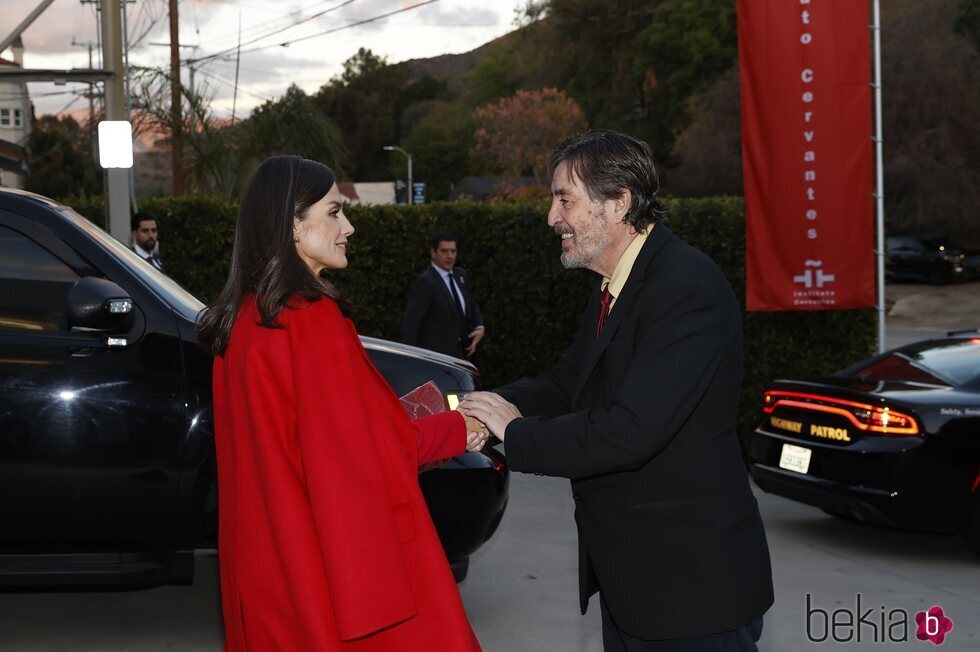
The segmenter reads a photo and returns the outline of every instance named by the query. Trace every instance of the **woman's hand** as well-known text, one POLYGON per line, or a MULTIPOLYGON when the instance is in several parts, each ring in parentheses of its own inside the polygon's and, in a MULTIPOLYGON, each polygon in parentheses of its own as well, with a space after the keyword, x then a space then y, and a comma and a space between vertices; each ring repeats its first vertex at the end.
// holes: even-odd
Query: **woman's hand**
POLYGON ((478 452, 483 448, 490 436, 489 430, 484 423, 460 409, 459 411, 464 417, 467 433, 467 441, 466 450, 469 452, 478 452))
POLYGON ((467 452, 478 452, 482 450, 490 436, 489 433, 469 432, 467 438, 467 444, 466 448, 467 452))

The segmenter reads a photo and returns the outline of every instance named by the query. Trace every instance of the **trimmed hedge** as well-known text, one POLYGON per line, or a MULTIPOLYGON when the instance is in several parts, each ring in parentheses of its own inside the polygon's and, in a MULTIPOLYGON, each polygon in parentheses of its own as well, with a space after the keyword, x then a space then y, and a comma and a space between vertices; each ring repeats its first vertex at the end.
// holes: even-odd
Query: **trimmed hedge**
MULTIPOLYGON (((456 203, 403 206, 347 207, 356 231, 350 241, 350 268, 328 276, 354 303, 354 321, 362 334, 397 340, 410 287, 428 265, 428 237, 437 230, 448 230, 461 240, 459 264, 465 268, 486 320, 487 335, 475 357, 489 388, 552 366, 570 343, 596 276, 584 270, 564 270, 559 261, 559 246, 546 222, 547 203, 456 203)), ((743 389, 740 429, 744 438, 759 419, 762 386, 775 377, 814 377, 835 371, 874 353, 876 335, 874 310, 761 313, 746 313, 743 389)), ((169 274, 205 302, 216 294, 226 278, 237 206, 222 199, 201 197, 143 199, 141 207, 160 219, 161 253, 169 274)), ((725 273, 744 306, 744 206, 740 197, 669 200, 669 228, 714 259, 725 273)), ((75 204, 75 209, 104 223, 101 203, 75 204)))

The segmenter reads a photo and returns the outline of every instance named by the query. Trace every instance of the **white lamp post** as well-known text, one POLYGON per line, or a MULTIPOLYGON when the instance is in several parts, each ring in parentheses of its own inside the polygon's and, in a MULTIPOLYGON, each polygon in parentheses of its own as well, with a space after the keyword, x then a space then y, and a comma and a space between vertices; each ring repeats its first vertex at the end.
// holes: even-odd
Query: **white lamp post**
POLYGON ((399 147, 389 145, 382 148, 386 151, 398 151, 407 157, 407 173, 408 177, 407 198, 407 205, 413 205, 412 167, 412 157, 407 151, 399 147))

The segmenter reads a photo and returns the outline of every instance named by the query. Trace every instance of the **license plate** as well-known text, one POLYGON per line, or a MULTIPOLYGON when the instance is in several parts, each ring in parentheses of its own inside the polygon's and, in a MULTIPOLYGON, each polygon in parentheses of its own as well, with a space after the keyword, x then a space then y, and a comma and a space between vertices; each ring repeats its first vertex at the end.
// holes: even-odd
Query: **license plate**
POLYGON ((810 462, 812 453, 810 449, 789 444, 783 444, 779 464, 780 468, 804 474, 808 472, 810 462))

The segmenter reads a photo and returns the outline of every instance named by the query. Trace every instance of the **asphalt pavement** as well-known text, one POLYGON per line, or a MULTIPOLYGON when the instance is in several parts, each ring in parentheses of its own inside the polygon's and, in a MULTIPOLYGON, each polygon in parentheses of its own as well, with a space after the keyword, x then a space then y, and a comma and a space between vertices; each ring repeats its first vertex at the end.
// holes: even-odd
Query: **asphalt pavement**
MULTIPOLYGON (((911 620, 915 613, 938 604, 955 624, 943 650, 980 650, 980 560, 968 551, 958 537, 897 531, 842 522, 812 508, 757 491, 772 555, 777 601, 766 617, 760 651, 926 649, 915 637, 914 621, 909 630, 909 643, 872 642, 872 627, 862 625, 862 643, 810 643, 807 638, 806 595, 811 595, 811 638, 822 637, 820 611, 856 610, 857 595, 861 594, 861 613, 870 608, 876 623, 884 612, 886 629, 893 621, 892 610, 903 610, 911 620)), ((497 535, 473 558, 469 576, 460 587, 470 620, 485 650, 493 652, 548 651, 569 652, 601 650, 600 618, 595 602, 585 617, 579 615, 576 594, 576 543, 568 484, 564 480, 514 474, 510 506, 497 535)), ((57 651, 210 652, 221 650, 221 627, 215 556, 205 553, 197 558, 197 574, 193 586, 167 586, 136 590, 17 592, 0 593, 0 650, 23 652, 57 651)))
MULTIPOLYGON (((958 537, 898 531, 840 521, 812 508, 757 491, 772 556, 776 601, 766 617, 760 651, 931 649, 932 644, 915 640, 914 613, 939 605, 955 625, 941 649, 980 651, 980 559, 969 552, 958 537), (840 624, 852 613, 853 627, 838 627, 838 638, 852 641, 834 644, 822 612, 832 619, 835 610, 840 624), (888 642, 885 629, 896 638, 903 632, 895 624, 903 613, 910 622, 907 643, 888 642), (827 634, 826 642, 810 642, 827 634)), ((580 617, 577 602, 576 542, 568 482, 559 479, 513 474, 509 509, 496 535, 473 557, 469 577, 459 586, 470 620, 485 650, 492 652, 581 652, 601 650, 600 617, 595 599, 587 615, 580 617)), ((216 557, 212 551, 199 552, 194 585, 94 591, 0 591, 0 652, 170 652, 218 651, 223 648, 216 557)), ((973 315, 980 315, 980 283, 948 288, 941 302, 962 312, 944 320, 941 311, 927 304, 932 288, 900 286, 893 291, 899 311, 890 320, 887 344, 892 347, 976 324, 973 315)))

